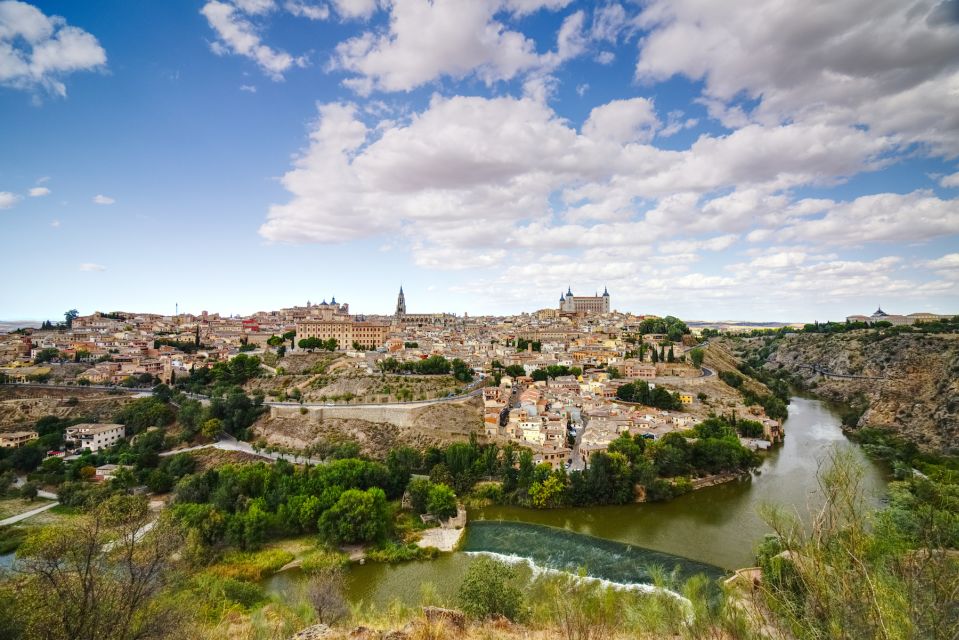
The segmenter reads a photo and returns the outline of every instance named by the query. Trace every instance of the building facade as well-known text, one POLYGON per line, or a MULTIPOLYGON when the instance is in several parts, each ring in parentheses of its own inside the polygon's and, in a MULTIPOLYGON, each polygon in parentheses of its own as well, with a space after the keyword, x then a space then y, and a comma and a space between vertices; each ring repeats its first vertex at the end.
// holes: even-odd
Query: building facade
POLYGON ((296 339, 317 338, 323 340, 335 339, 340 348, 351 348, 355 343, 367 349, 375 349, 381 347, 387 340, 390 328, 388 324, 368 321, 352 316, 345 312, 346 305, 336 305, 335 301, 329 304, 325 302, 311 307, 309 316, 295 323, 296 339))
POLYGON ((33 440, 38 438, 38 432, 34 431, 17 431, 13 432, 0 433, 0 448, 18 448, 33 440))
POLYGON ((565 294, 561 294, 558 310, 560 314, 605 314, 611 312, 610 299, 610 295, 605 287, 603 295, 585 296, 574 296, 570 286, 565 294))
POLYGON ((93 452, 112 446, 125 436, 125 427, 120 424, 103 424, 85 423, 66 428, 65 440, 74 443, 75 447, 81 449, 88 449, 93 452))
POLYGON ((420 327, 435 326, 449 326, 456 320, 456 316, 448 313, 408 313, 404 292, 401 285, 398 295, 394 317, 397 324, 404 326, 416 326, 420 327))

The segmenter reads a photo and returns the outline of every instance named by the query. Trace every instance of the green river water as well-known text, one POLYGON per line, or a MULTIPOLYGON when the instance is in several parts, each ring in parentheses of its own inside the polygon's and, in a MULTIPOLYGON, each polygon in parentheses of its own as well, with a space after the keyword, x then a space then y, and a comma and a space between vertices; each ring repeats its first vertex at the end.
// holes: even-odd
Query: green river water
MULTIPOLYGON (((395 600, 416 605, 423 590, 431 590, 444 599, 452 596, 476 553, 490 553, 516 560, 527 559, 531 566, 522 570, 584 570, 589 576, 622 584, 648 583, 648 568, 652 565, 678 572, 680 577, 700 572, 718 577, 726 570, 753 565, 755 545, 768 530, 758 514, 761 504, 778 504, 804 515, 817 501, 817 470, 833 448, 848 449, 865 465, 865 485, 878 504, 886 483, 886 470, 868 460, 841 432, 839 418, 828 406, 817 400, 795 397, 791 401, 784 445, 766 456, 762 466, 752 478, 697 491, 666 503, 537 511, 515 507, 492 507, 470 511, 470 521, 461 552, 442 554, 436 560, 389 565, 374 563, 353 566, 348 573, 348 595, 352 602, 383 607, 395 600)), ((270 578, 269 589, 284 592, 297 588, 299 575, 289 572, 270 578)))

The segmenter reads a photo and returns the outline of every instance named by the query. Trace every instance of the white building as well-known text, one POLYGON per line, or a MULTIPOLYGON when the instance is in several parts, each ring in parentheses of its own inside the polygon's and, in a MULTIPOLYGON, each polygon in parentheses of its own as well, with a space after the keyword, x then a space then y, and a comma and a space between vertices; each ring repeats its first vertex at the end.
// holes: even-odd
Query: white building
POLYGON ((85 423, 66 428, 65 440, 74 443, 76 448, 87 449, 93 452, 112 446, 125 436, 125 426, 120 424, 99 424, 85 423))

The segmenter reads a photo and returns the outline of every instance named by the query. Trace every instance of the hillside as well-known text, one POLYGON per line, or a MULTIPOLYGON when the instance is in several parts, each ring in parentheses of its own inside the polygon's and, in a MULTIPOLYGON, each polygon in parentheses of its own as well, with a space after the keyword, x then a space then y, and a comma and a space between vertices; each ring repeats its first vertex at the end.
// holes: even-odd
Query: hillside
POLYGON ((809 389, 822 398, 843 403, 854 407, 846 426, 853 428, 873 427, 893 430, 925 450, 947 452, 959 446, 959 334, 916 334, 863 330, 835 334, 801 333, 772 337, 727 340, 731 349, 740 357, 760 364, 768 371, 785 369, 800 387, 809 389), (839 378, 817 373, 811 366, 832 374, 859 376, 863 378, 839 378))

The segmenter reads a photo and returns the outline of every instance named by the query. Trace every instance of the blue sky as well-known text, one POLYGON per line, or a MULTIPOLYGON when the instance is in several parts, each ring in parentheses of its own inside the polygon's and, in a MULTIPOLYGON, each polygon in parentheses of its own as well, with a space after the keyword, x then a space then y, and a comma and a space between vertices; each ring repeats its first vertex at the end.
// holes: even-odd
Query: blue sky
POLYGON ((552 306, 567 286, 586 294, 608 285, 616 309, 697 319, 814 320, 874 310, 959 312, 959 0, 851 0, 809 3, 665 1, 595 3, 551 0, 223 0, 152 3, 0 2, 0 219, 7 272, 0 285, 0 319, 58 317, 65 309, 112 310, 253 312, 337 296, 358 312, 390 312, 402 282, 411 311, 512 313, 552 306))

